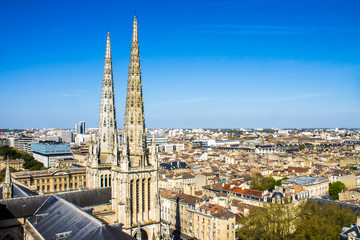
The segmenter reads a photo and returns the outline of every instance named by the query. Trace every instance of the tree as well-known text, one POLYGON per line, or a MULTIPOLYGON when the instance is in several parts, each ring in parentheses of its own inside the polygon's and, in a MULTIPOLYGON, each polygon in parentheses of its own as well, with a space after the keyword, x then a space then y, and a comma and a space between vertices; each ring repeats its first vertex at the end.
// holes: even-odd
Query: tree
POLYGON ((333 204, 327 203, 320 204, 315 201, 310 200, 302 207, 299 213, 298 220, 295 227, 297 229, 294 233, 294 239, 322 240, 323 239, 339 239, 339 235, 342 230, 343 226, 349 226, 357 220, 354 213, 351 209, 344 207, 341 208, 338 204, 332 203, 333 204))
POLYGON ((242 227, 236 232, 240 239, 247 239, 251 240, 260 239, 269 240, 288 239, 311 240, 334 239, 338 239, 343 226, 349 226, 356 221, 355 213, 350 208, 342 207, 335 203, 319 203, 313 200, 309 200, 299 205, 289 203, 279 204, 270 204, 264 208, 258 209, 250 209, 249 215, 239 222, 242 227))
POLYGON ((238 230, 237 234, 240 239, 246 239, 253 240, 262 239, 273 240, 289 239, 293 230, 292 227, 295 219, 297 208, 290 204, 270 204, 264 208, 254 208, 250 209, 249 215, 239 223, 243 226, 238 230))
MULTIPOLYGON (((6 167, 2 169, 1 168, 0 175, 0 182, 1 182, 5 180, 6 168, 6 167)), ((16 172, 16 169, 15 169, 11 167, 10 168, 10 172, 16 172)))
POLYGON ((339 193, 343 191, 346 187, 345 184, 340 181, 339 181, 332 183, 329 188, 329 195, 334 199, 338 200, 339 198, 339 193))
POLYGON ((290 178, 286 177, 284 177, 284 178, 277 180, 276 179, 275 185, 277 186, 281 186, 282 185, 282 181, 290 178))
POLYGON ((305 149, 305 146, 303 145, 301 145, 297 148, 299 148, 299 151, 301 151, 305 149))
POLYGON ((9 147, 5 146, 6 147, 0 147, 0 154, 2 157, 3 155, 5 159, 9 158, 10 159, 22 159, 26 162, 23 164, 23 168, 31 170, 31 171, 36 170, 40 170, 45 169, 42 163, 38 161, 35 160, 29 153, 25 152, 9 147))
POLYGON ((267 176, 265 177, 260 174, 253 174, 250 183, 250 188, 256 190, 262 191, 267 190, 273 190, 276 182, 275 179, 271 176, 267 176))

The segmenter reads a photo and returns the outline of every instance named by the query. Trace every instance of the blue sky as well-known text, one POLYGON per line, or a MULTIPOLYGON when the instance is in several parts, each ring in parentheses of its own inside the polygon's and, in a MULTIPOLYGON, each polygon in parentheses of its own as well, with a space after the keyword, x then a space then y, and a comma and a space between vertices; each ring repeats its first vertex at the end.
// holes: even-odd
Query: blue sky
POLYGON ((133 17, 135 10, 138 18, 146 124, 150 128, 273 128, 308 127, 312 128, 329 127, 359 127, 360 109, 360 0, 318 0, 288 1, 284 0, 194 1, 189 0, 179 1, 36 1, 0 0, 0 98, 1 106, 0 128, 72 128, 77 121, 84 120, 88 127, 97 127, 104 59, 106 34, 109 30, 111 34, 118 127, 123 128, 125 101, 133 17))

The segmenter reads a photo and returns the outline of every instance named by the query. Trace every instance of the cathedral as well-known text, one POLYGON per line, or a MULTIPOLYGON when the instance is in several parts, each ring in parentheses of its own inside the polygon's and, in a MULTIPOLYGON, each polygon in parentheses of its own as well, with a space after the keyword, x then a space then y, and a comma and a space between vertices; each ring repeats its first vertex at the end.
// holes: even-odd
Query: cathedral
POLYGON ((89 151, 89 158, 86 173, 86 185, 88 189, 111 187, 111 202, 116 221, 122 224, 122 230, 130 235, 143 239, 158 239, 160 234, 160 208, 158 184, 158 164, 154 138, 151 147, 147 148, 143 100, 137 20, 135 16, 133 26, 129 71, 128 78, 124 127, 121 146, 120 147, 117 131, 116 110, 115 106, 110 34, 107 36, 104 71, 102 87, 98 133, 92 136, 89 151))
MULTIPOLYGON (((154 136, 151 145, 147 147, 141 75, 137 20, 135 16, 133 24, 133 28, 127 90, 124 128, 121 144, 117 128, 110 35, 107 35, 99 119, 98 133, 92 134, 89 147, 89 154, 86 164, 85 189, 81 188, 77 191, 58 191, 54 194, 44 195, 31 190, 28 186, 12 179, 8 162, 6 173, 6 179, 0 186, 0 239, 16 240, 21 239, 132 239, 152 240, 160 239, 160 199, 158 185, 158 161, 154 136)), ((83 186, 82 178, 75 176, 73 180, 68 180, 67 186, 76 184, 83 186)), ((55 171, 50 177, 61 183, 55 171)), ((40 180, 44 184, 49 181, 40 180)))

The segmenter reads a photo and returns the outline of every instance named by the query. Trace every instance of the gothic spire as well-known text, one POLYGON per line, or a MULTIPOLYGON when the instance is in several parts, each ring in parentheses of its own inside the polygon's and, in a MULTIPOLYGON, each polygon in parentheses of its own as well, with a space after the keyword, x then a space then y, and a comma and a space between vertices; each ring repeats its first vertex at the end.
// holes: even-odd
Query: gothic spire
POLYGON ((116 114, 115 105, 114 88, 111 51, 110 32, 107 36, 105 58, 103 79, 101 100, 99 122, 99 133, 98 137, 99 143, 99 164, 109 164, 116 160, 117 156, 118 149, 117 145, 117 135, 116 114))
POLYGON ((148 165, 148 158, 146 144, 146 133, 144 116, 143 97, 142 90, 141 73, 140 60, 138 36, 137 20, 135 15, 133 25, 133 32, 131 48, 129 71, 128 77, 127 96, 126 100, 125 121, 124 127, 123 150, 127 155, 127 160, 130 167, 143 167, 148 165))
POLYGON ((7 165, 5 177, 5 183, 10 184, 11 184, 11 181, 10 168, 9 160, 7 160, 7 165))
POLYGON ((7 160, 7 164, 5 176, 5 180, 3 186, 3 198, 11 198, 12 196, 12 184, 10 172, 10 167, 9 160, 7 160))

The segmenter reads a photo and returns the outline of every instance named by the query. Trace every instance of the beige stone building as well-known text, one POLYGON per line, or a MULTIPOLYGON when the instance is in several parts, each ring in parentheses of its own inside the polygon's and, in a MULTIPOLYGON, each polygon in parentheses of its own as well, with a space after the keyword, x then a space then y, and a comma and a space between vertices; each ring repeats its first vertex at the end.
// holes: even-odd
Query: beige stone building
POLYGON ((36 190, 40 193, 44 194, 75 190, 84 189, 86 185, 86 175, 85 168, 81 168, 79 169, 72 169, 50 170, 35 171, 21 172, 15 172, 11 174, 13 178, 31 188, 36 190))
POLYGON ((192 238, 207 240, 220 240, 235 239, 235 215, 228 209, 222 206, 208 203, 197 197, 185 194, 179 194, 169 190, 161 190, 161 211, 162 229, 164 237, 171 235, 183 239, 194 239, 192 238))
POLYGON ((293 178, 282 181, 283 188, 284 187, 290 186, 292 185, 296 185, 300 186, 307 191, 308 191, 309 197, 326 195, 328 193, 329 189, 330 180, 324 178, 306 177, 296 177, 298 178, 293 178))
MULTIPOLYGON (((23 163, 26 162, 22 159, 15 159, 11 160, 7 160, 9 161, 9 166, 12 168, 16 169, 18 171, 22 169, 23 169, 23 163)), ((7 161, 5 160, 0 160, 0 170, 6 168, 7 166, 7 161)))
POLYGON ((352 200, 360 200, 360 188, 353 188, 355 189, 346 190, 342 192, 339 193, 339 201, 352 200))

